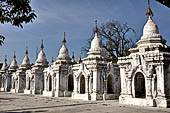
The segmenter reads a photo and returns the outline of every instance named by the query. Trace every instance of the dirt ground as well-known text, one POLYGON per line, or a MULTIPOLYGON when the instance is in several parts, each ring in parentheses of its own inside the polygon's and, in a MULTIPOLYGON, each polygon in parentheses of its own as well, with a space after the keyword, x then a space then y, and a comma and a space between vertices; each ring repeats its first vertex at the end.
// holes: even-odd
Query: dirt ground
POLYGON ((61 97, 60 98, 54 97, 45 97, 41 95, 31 95, 12 93, 0 92, 0 113, 170 113, 170 108, 166 108, 148 107, 132 106, 120 104, 119 105, 118 100, 98 101, 91 101, 73 100, 68 97, 65 98, 61 97))

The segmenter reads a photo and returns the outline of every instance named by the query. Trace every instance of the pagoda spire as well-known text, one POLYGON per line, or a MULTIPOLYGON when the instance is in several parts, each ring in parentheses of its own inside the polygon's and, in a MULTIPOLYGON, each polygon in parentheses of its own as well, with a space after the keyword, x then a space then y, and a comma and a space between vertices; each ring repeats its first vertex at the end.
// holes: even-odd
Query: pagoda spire
POLYGON ((26 45, 26 49, 25 54, 28 55, 28 47, 26 45))
POLYGON ((148 17, 152 18, 154 16, 152 11, 150 7, 150 0, 148 0, 148 8, 146 14, 148 17))
POLYGON ((16 57, 15 52, 14 50, 14 54, 13 58, 15 59, 16 57))
POLYGON ((5 59, 4 60, 6 64, 7 61, 7 56, 5 54, 5 59))
POLYGON ((97 20, 95 20, 95 24, 94 33, 98 33, 97 20))
POLYGON ((42 39, 41 47, 42 51, 44 47, 43 43, 43 40, 42 39))
POLYGON ((65 32, 64 33, 64 38, 62 42, 64 45, 66 43, 65 32))
POLYGON ((75 62, 74 57, 75 59, 74 53, 73 51, 72 54, 72 62, 75 62))

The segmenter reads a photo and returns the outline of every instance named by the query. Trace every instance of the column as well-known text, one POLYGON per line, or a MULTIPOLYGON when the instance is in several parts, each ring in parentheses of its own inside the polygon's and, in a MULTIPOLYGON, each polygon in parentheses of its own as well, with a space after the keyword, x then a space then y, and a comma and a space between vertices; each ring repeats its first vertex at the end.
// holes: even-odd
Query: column
POLYGON ((146 98, 152 98, 152 92, 151 94, 152 88, 152 78, 150 77, 148 77, 146 83, 147 81, 146 87, 147 85, 146 90, 146 98))
POLYGON ((107 80, 108 79, 104 78, 104 94, 107 94, 107 80))
POLYGON ((58 82, 60 82, 59 78, 60 80, 59 75, 59 73, 57 71, 56 76, 56 91, 59 91, 59 87, 60 83, 58 82))
POLYGON ((89 93, 89 78, 87 78, 89 77, 85 78, 85 93, 89 93))
POLYGON ((65 89, 66 87, 66 91, 68 91, 68 77, 69 75, 66 76, 66 81, 65 82, 66 84, 65 89))
POLYGON ((165 86, 164 81, 164 74, 163 63, 159 65, 158 68, 158 78, 157 79, 158 87, 157 91, 158 89, 158 96, 161 97, 165 97, 165 88, 164 84, 165 86))
POLYGON ((76 93, 78 93, 78 80, 75 76, 74 79, 74 88, 73 92, 76 93))
POLYGON ((160 86, 160 91, 161 97, 165 97, 165 85, 164 78, 165 80, 164 73, 164 68, 163 64, 164 66, 163 62, 159 67, 159 74, 160 80, 159 78, 160 82, 159 80, 160 86))
POLYGON ((90 76, 89 81, 89 93, 92 93, 92 82, 91 84, 92 80, 92 76, 90 76))
POLYGON ((130 96, 132 96, 132 82, 131 78, 127 78, 127 94, 130 96))
POLYGON ((104 84, 104 89, 103 100, 106 100, 107 88, 107 79, 105 75, 104 77, 104 81, 103 86, 104 84))
POLYGON ((94 70, 93 71, 93 93, 97 93, 97 89, 98 91, 97 86, 98 82, 97 69, 96 69, 94 70))
POLYGON ((120 79, 121 83, 120 82, 121 88, 120 86, 121 90, 120 94, 121 92, 121 96, 122 95, 126 94, 126 90, 127 86, 126 87, 126 83, 125 79, 126 81, 125 74, 125 68, 124 67, 120 65, 120 77, 121 75, 120 79))

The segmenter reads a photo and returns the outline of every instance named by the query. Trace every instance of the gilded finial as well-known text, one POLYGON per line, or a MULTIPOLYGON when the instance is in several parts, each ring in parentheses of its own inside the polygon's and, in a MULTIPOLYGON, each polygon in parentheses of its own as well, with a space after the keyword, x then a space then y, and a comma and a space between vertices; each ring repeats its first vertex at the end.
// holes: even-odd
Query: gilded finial
POLYGON ((26 45, 26 50, 25 54, 28 55, 28 47, 26 45))
POLYGON ((153 17, 154 16, 152 11, 150 7, 150 0, 148 0, 148 7, 146 15, 149 17, 153 17))
POLYGON ((81 63, 82 62, 81 55, 78 59, 78 62, 81 63))
POLYGON ((44 48, 43 41, 42 39, 41 48, 42 50, 44 48))
POLYGON ((97 20, 95 20, 95 24, 94 33, 98 33, 97 20))
POLYGON ((65 35, 65 31, 64 34, 64 38, 62 42, 65 43, 66 43, 65 35))

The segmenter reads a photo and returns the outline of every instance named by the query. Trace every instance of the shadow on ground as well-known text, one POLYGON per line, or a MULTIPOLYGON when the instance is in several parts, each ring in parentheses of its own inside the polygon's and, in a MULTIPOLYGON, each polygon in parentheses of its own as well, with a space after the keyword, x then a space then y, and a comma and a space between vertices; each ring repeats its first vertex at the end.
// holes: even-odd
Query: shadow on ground
POLYGON ((25 111, 27 110, 31 110, 35 109, 33 110, 38 109, 45 109, 54 108, 61 107, 74 106, 80 106, 90 104, 98 104, 96 103, 80 103, 78 104, 72 104, 64 105, 50 106, 38 107, 26 108, 20 109, 16 109, 5 111, 1 111, 0 113, 31 113, 42 112, 46 112, 49 110, 44 110, 30 111, 25 111), (14 111, 21 111, 19 112, 12 112, 14 111))
POLYGON ((0 101, 13 101, 14 99, 18 99, 16 98, 0 98, 0 101))
POLYGON ((40 113, 44 112, 48 112, 48 110, 38 110, 36 111, 26 111, 14 112, 0 112, 1 113, 37 113, 42 112, 40 113))

